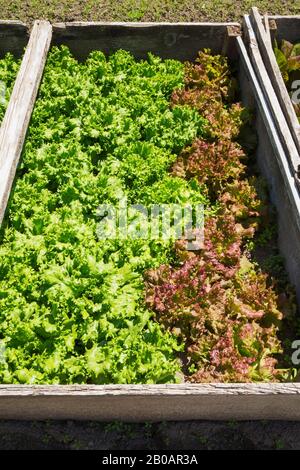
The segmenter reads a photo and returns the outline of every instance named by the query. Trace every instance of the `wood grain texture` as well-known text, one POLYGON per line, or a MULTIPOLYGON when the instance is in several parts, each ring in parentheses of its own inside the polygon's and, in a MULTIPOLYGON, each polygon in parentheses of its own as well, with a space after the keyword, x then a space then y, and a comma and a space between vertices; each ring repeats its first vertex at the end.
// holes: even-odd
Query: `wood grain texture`
POLYGON ((268 47, 272 46, 271 45, 271 37, 270 28, 269 19, 267 14, 265 14, 264 17, 264 25, 266 33, 266 37, 268 42, 268 47))
MULTIPOLYGON (((296 144, 298 152, 300 152, 300 125, 294 109, 288 92, 274 54, 272 45, 268 39, 268 35, 263 27, 260 14, 256 8, 252 8, 250 18, 257 40, 259 48, 264 64, 285 117, 287 121, 292 135, 296 144)), ((290 23, 291 25, 295 22, 291 19, 290 23)), ((289 40, 289 35, 285 39, 289 40)), ((297 26, 300 27, 300 21, 297 26)), ((300 37, 300 31, 299 34, 299 39, 300 37)))
POLYGON ((18 164, 22 150, 28 126, 38 90, 51 40, 51 26, 49 22, 43 21, 37 21, 34 25, 11 96, 0 130, 0 225, 3 219, 18 164))
POLYGON ((101 22, 95 23, 78 22, 74 23, 57 23, 53 25, 53 44, 59 45, 63 44, 67 45, 78 59, 84 60, 92 50, 102 50, 105 54, 110 54, 121 48, 130 51, 139 59, 146 58, 149 51, 163 58, 172 58, 180 60, 194 60, 199 50, 209 45, 213 52, 220 53, 228 34, 227 26, 240 32, 240 25, 236 23, 124 23, 111 23, 101 22))
POLYGON ((197 384, 187 384, 136 385, 68 385, 38 385, 34 386, 20 385, 0 385, 0 398, 12 396, 83 396, 87 395, 91 396, 122 396, 120 395, 132 396, 181 395, 266 395, 300 395, 300 383, 219 383, 197 384))
POLYGON ((87 420, 118 420, 130 422, 203 419, 300 419, 300 389, 299 384, 204 384, 200 385, 185 384, 181 385, 122 385, 100 386, 37 386, 33 387, 25 386, 0 386, 0 419, 64 419, 87 420))
POLYGON ((19 58, 22 56, 25 47, 28 41, 29 35, 28 27, 24 23, 17 21, 5 21, 0 21, 0 59, 8 52, 19 58))

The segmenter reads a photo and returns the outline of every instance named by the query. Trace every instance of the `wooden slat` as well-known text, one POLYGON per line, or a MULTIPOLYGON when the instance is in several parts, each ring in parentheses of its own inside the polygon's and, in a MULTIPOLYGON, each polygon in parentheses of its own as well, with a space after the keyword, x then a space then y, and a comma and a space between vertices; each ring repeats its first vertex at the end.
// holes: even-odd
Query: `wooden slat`
POLYGON ((50 419, 97 420, 108 421, 117 420, 133 422, 202 419, 227 420, 240 419, 275 419, 300 420, 300 384, 263 384, 208 384, 154 385, 66 386, 58 386, 54 385, 46 386, 0 386, 0 419, 33 419, 37 420, 50 419))
POLYGON ((0 23, 0 57, 2 58, 7 52, 11 52, 14 56, 18 57, 18 58, 22 56, 25 47, 28 41, 29 35, 28 27, 23 23, 19 21, 6 21, 2 20, 0 23))
POLYGON ((214 53, 220 53, 227 36, 227 27, 235 28, 238 32, 241 26, 237 23, 151 23, 97 22, 93 23, 83 22, 76 22, 72 23, 53 23, 53 44, 59 45, 63 44, 67 45, 78 60, 84 60, 91 51, 99 49, 108 55, 121 48, 130 51, 139 59, 146 58, 149 51, 163 58, 171 58, 181 60, 194 60, 199 50, 209 46, 214 53))
POLYGON ((271 36, 270 32, 269 19, 267 14, 265 14, 264 17, 264 24, 266 33, 266 37, 268 42, 268 47, 272 46, 271 45, 271 36))
POLYGON ((49 22, 45 21, 37 21, 34 25, 11 96, 0 130, 0 225, 3 219, 21 153, 35 100, 38 90, 51 40, 51 26, 49 22))
MULTIPOLYGON (((267 101, 280 136, 291 170, 292 175, 296 177, 300 163, 299 153, 290 131, 286 120, 278 100, 270 79, 265 67, 250 20, 250 16, 244 15, 245 31, 248 41, 248 49, 254 68, 262 89, 267 101)), ((267 43, 268 42, 267 38, 260 19, 260 27, 267 43)))
MULTIPOLYGON (((272 45, 268 40, 268 36, 262 24, 260 15, 257 8, 252 8, 250 17, 253 28, 256 35, 261 55, 266 69, 285 117, 287 121, 299 153, 300 151, 300 125, 294 109, 288 92, 274 54, 272 45)), ((300 37, 300 29, 299 31, 299 39, 300 37)), ((299 22, 298 26, 300 26, 299 22)))

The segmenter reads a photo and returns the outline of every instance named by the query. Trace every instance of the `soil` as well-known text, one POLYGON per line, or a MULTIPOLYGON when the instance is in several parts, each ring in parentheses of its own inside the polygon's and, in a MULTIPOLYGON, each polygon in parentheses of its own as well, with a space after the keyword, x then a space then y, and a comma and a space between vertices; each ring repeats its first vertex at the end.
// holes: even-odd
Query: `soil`
POLYGON ((61 421, 32 422, 16 421, 0 421, 0 450, 208 450, 279 450, 283 449, 300 450, 300 422, 257 421, 231 422, 193 421, 181 422, 130 424, 116 422, 112 423, 61 421))
POLYGON ((287 15, 300 13, 300 0, 275 0, 271 2, 267 0, 244 0, 240 1, 232 0, 142 0, 16 0, 0 0, 1 19, 16 19, 30 23, 34 20, 43 18, 53 21, 172 21, 240 21, 244 13, 248 13, 252 6, 258 7, 262 13, 287 15))

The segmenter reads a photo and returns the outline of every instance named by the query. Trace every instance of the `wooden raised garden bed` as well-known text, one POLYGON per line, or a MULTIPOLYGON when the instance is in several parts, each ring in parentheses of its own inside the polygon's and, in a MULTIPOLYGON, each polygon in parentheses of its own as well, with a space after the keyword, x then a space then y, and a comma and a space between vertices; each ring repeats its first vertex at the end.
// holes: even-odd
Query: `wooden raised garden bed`
MULTIPOLYGON (((285 147, 273 117, 272 111, 253 68, 237 24, 205 23, 152 24, 140 23, 60 23, 52 26, 52 45, 67 45, 76 58, 85 59, 89 52, 95 50, 111 53, 121 48, 130 51, 138 58, 144 58, 149 51, 163 58, 175 58, 183 61, 194 59, 200 49, 209 48, 215 53, 221 53, 229 57, 237 65, 242 101, 244 105, 254 108, 256 113, 255 123, 258 139, 257 159, 262 172, 267 179, 270 187, 272 199, 278 211, 280 246, 290 278, 300 295, 300 215, 299 196, 291 173, 285 147)), ((154 420, 221 419, 300 419, 300 385, 296 383, 240 383, 234 384, 123 385, 0 385, 0 419, 74 419, 139 421, 154 420)), ((51 29, 48 23, 43 22, 35 26, 32 41, 24 59, 20 74, 0 132, 0 160, 6 169, 2 174, 2 212, 3 216, 19 159, 51 37, 51 29)))

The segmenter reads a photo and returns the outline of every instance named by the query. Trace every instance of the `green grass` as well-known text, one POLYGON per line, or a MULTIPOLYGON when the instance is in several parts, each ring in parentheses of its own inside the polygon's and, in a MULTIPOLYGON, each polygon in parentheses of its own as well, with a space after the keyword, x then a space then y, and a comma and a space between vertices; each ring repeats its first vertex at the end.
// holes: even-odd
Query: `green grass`
POLYGON ((43 18, 53 21, 66 21, 85 20, 94 21, 98 20, 111 21, 219 21, 240 20, 243 14, 248 13, 252 6, 257 6, 262 13, 287 15, 288 14, 300 14, 300 0, 289 1, 279 0, 268 1, 264 0, 253 1, 249 0, 240 1, 230 0, 116 0, 64 0, 60 1, 56 0, 47 1, 35 0, 16 0, 12 1, 0 0, 1 19, 16 19, 28 22, 43 18))

